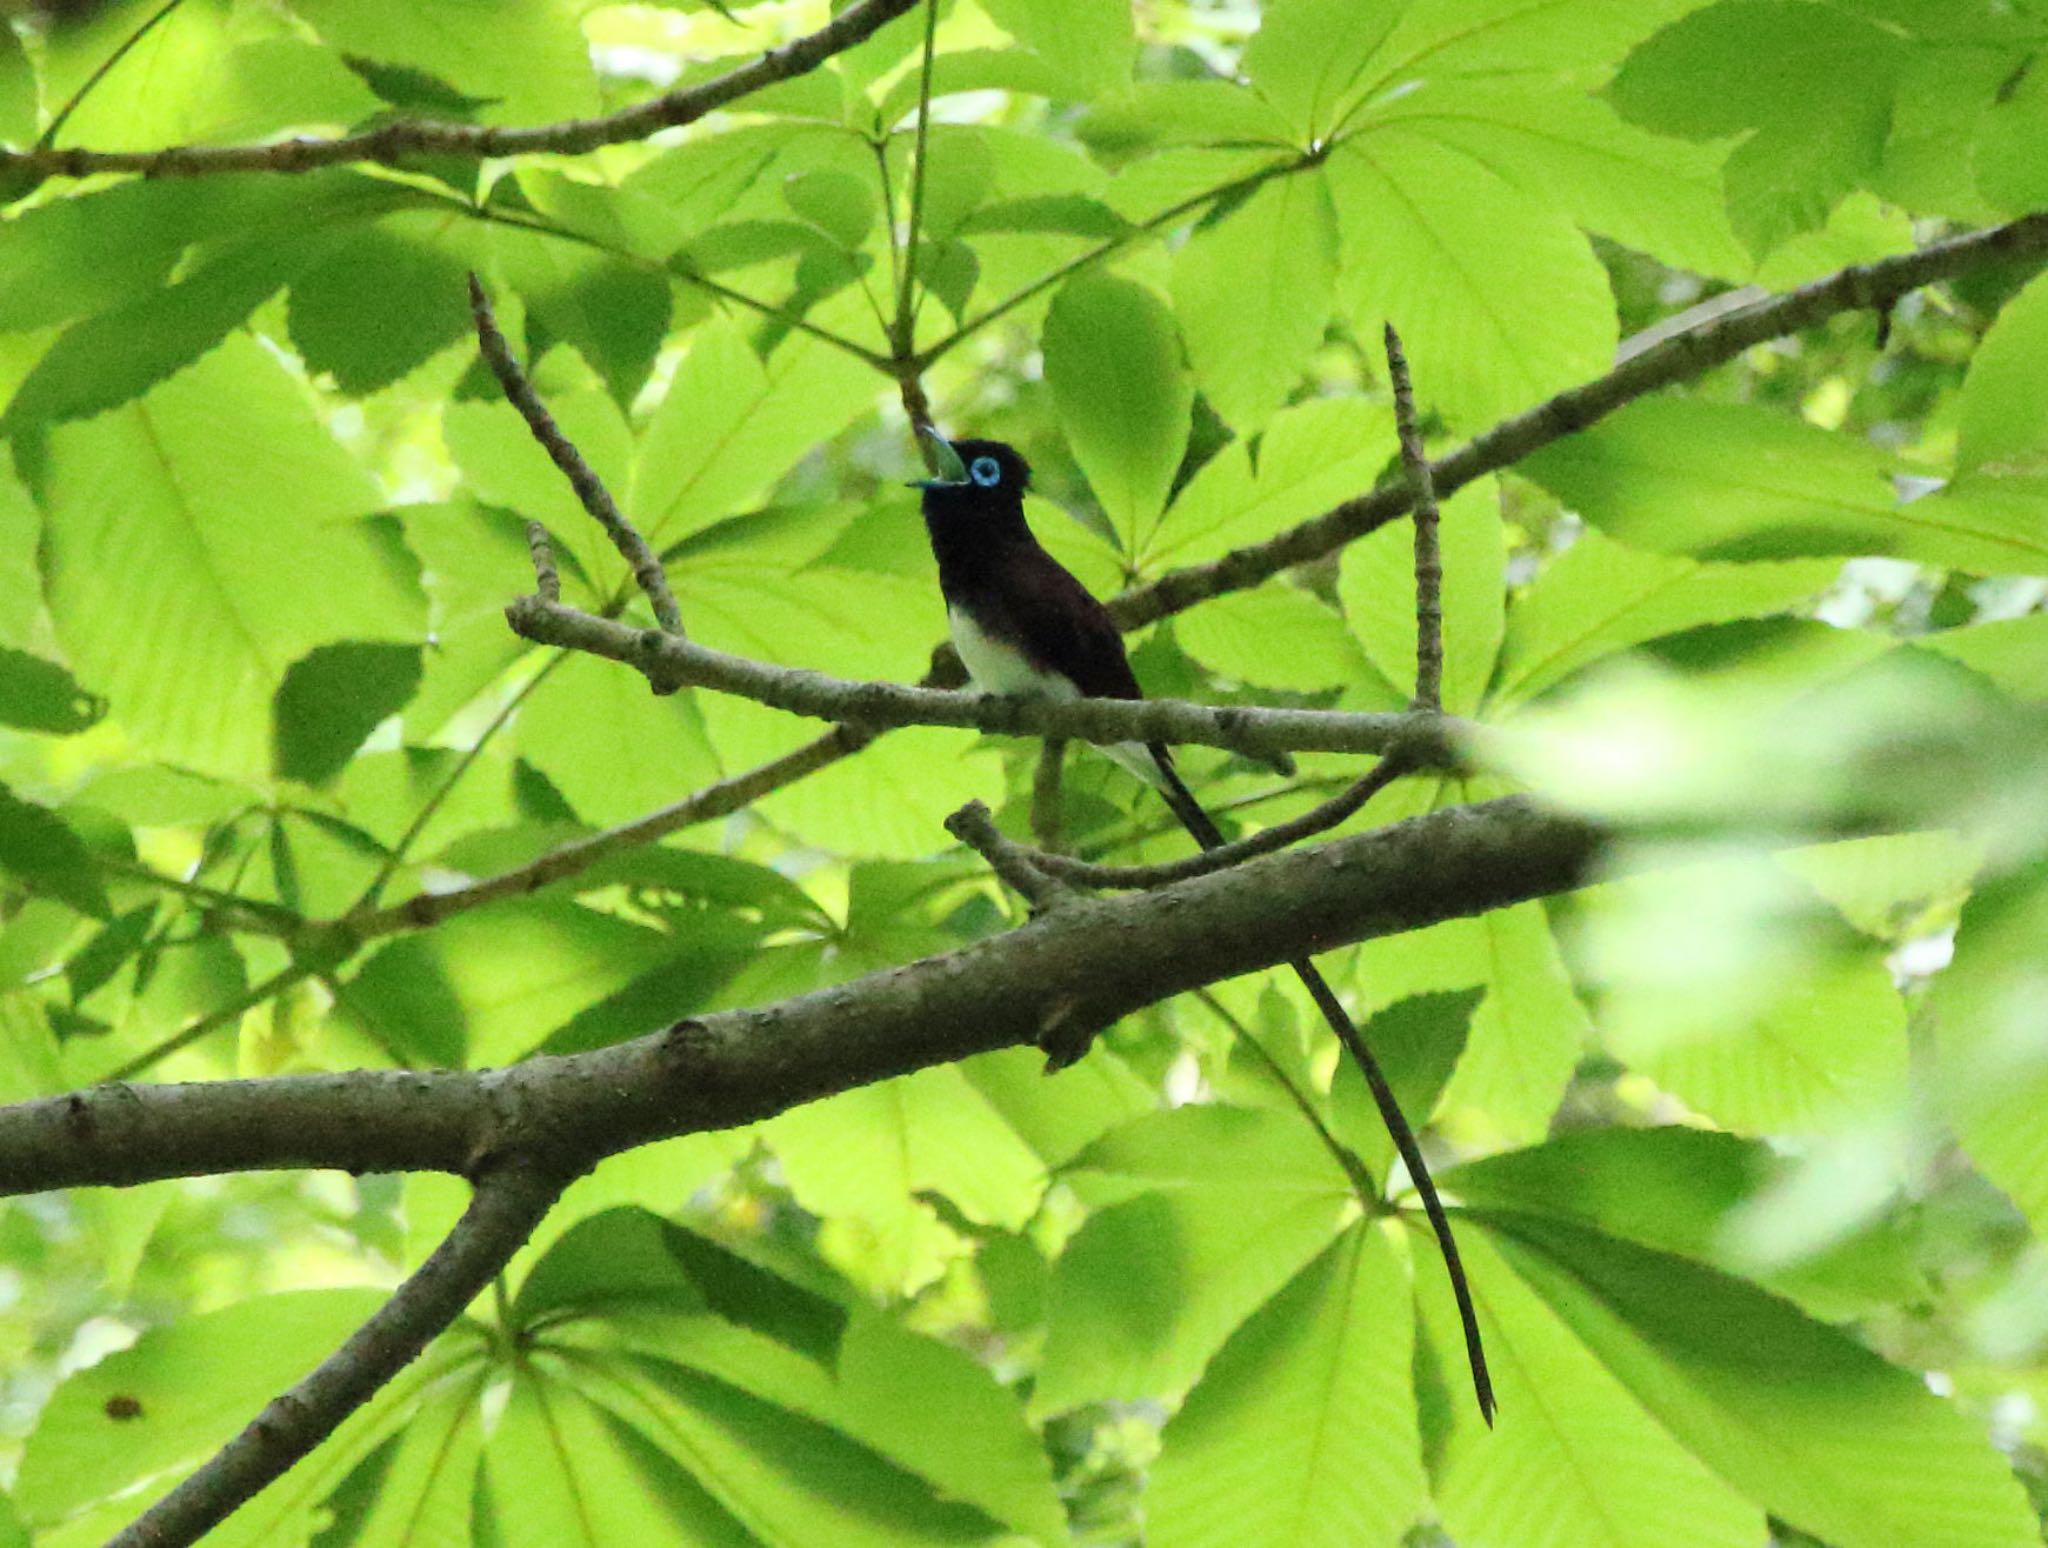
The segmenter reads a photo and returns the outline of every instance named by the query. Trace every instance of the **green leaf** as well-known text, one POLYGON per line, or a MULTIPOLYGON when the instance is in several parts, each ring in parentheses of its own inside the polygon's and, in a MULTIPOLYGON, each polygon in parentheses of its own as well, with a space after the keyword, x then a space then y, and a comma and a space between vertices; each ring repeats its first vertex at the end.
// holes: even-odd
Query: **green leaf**
POLYGON ((429 1065, 482 1067, 509 1062, 530 1051, 563 1022, 666 960, 677 949, 665 933, 582 907, 559 903, 522 902, 473 911, 445 922, 430 934, 405 937, 381 946, 339 992, 341 1008, 380 1038, 429 1065))
POLYGON ((1417 1516, 1426 1491, 1410 1378, 1413 1318, 1405 1272, 1379 1226, 1362 1223, 1349 1229, 1231 1336, 1165 1429, 1146 1495, 1147 1543, 1163 1548, 1389 1548, 1417 1516))
POLYGON ((1330 133, 1368 61, 1386 37, 1399 13, 1390 9, 1349 4, 1347 0, 1275 0, 1260 12, 1260 29, 1246 46, 1241 66, 1261 97, 1271 104, 1300 143, 1312 143, 1330 133))
MULTIPOLYGON (((1460 991, 1421 994, 1402 999, 1378 1010, 1357 1030, 1379 1065, 1404 1115, 1419 1126, 1434 1111, 1465 1047, 1473 1015, 1483 996, 1477 988, 1460 991)), ((1330 1102, 1334 1132, 1375 1171, 1387 1166, 1396 1152, 1355 1059, 1341 1058, 1332 1079, 1330 1102)))
POLYGON ((1174 635, 1183 648, 1212 671, 1240 682, 1264 688, 1308 691, 1355 682, 1369 670, 1357 645, 1333 608, 1310 593, 1285 584, 1270 584, 1252 590, 1226 594, 1178 617, 1174 635), (1279 639, 1287 642, 1284 651, 1273 648, 1279 639))
POLYGON ((572 8, 526 6, 518 0, 422 0, 301 0, 295 9, 339 52, 423 71, 485 102, 481 117, 488 123, 527 124, 596 114, 602 107, 586 44, 572 8), (478 38, 488 36, 489 47, 478 47, 478 38))
POLYGON ((1392 321, 1404 340, 1419 403, 1435 405, 1459 424, 1487 424, 1608 369, 1618 335, 1606 273, 1582 234, 1560 211, 1495 176, 1485 165, 1409 127, 1392 127, 1346 141, 1325 163, 1341 236, 1338 298, 1361 337, 1378 340, 1383 322, 1392 321), (1506 229, 1517 233, 1513 244, 1497 240, 1506 229))
POLYGON ((1413 91, 1376 104, 1365 122, 1399 124, 1464 153, 1521 190, 1580 225, 1674 265, 1717 277, 1744 278, 1752 264, 1728 224, 1721 177, 1722 147, 1698 146, 1647 133, 1621 120, 1603 101, 1568 90, 1548 90, 1510 82, 1431 79, 1413 91))
POLYGON ((861 247, 873 227, 876 214, 872 184, 846 172, 824 170, 793 175, 783 184, 783 197, 792 210, 830 236, 839 245, 852 251, 861 247))
POLYGON ((361 396, 389 385, 468 333, 471 323, 464 277, 475 261, 445 230, 458 218, 444 213, 414 212, 387 218, 337 241, 292 277, 288 317, 291 339, 314 371, 330 371, 343 392, 361 396))
POLYGON ((510 1548, 601 1548, 614 1543, 676 1541, 744 1548, 756 1541, 658 1449, 583 1395, 573 1371, 547 1359, 515 1375, 506 1407, 486 1445, 478 1512, 494 1525, 489 1539, 510 1548))
POLYGON ((1274 415, 1257 444, 1256 465, 1245 440, 1233 441, 1205 463, 1180 492, 1145 557, 1149 563, 1181 565, 1199 563, 1273 535, 1370 489, 1397 449, 1391 415, 1382 405, 1349 396, 1314 398, 1274 415))
MULTIPOLYGON (((1453 714, 1470 714, 1479 707, 1502 640, 1506 543, 1496 484, 1483 479, 1459 491, 1440 507, 1439 540, 1442 568, 1443 704, 1453 714)), ((1346 548, 1342 557, 1338 590, 1351 628, 1376 670, 1404 696, 1412 698, 1416 682, 1417 637, 1412 525, 1394 522, 1346 548)))
MULTIPOLYGON (((1459 1541, 1617 1548, 1750 1548, 1769 1537, 1762 1514, 1681 1442, 1583 1341, 1583 1333, 1517 1277, 1521 1256, 1504 1261, 1492 1230, 1459 1233, 1499 1397, 1498 1427, 1488 1431, 1465 1405, 1448 1409, 1451 1430, 1432 1472, 1442 1525, 1459 1541)), ((1460 1347, 1457 1322, 1441 1275, 1419 1274, 1414 1281, 1427 1314, 1429 1342, 1440 1353, 1460 1347)))
POLYGON ((53 1523, 81 1507, 164 1471, 205 1457, 243 1427, 267 1401, 299 1380, 384 1302, 382 1291, 323 1289, 262 1296, 146 1331, 134 1345, 70 1376, 47 1403, 26 1446, 14 1498, 37 1526, 53 1523), (239 1351, 231 1363, 220 1360, 223 1347, 239 1351))
POLYGON ((55 812, 17 797, 6 785, 0 783, 0 868, 24 885, 94 917, 108 920, 112 911, 91 855, 78 835, 55 812))
POLYGON ((2018 496, 2003 504, 1988 480, 1961 484, 1950 492, 1901 505, 1890 484, 1893 458, 1863 439, 1829 432, 1753 405, 1656 398, 1631 405, 1592 429, 1547 447, 1524 461, 1523 469, 1612 537, 1635 546, 1714 559, 1776 559, 1810 555, 1882 554, 1993 572, 2037 572, 2048 555, 2048 538, 2039 525, 2039 509, 2018 496))
POLYGON ((1916 645, 1953 659, 1984 676, 2009 695, 2036 703, 2048 698, 2048 615, 2037 614, 1943 631, 1916 639, 1916 645))
POLYGON ((1729 215, 1752 251, 1762 256, 1788 237, 1820 226, 1838 200, 1876 170, 1889 125, 1891 94, 1905 53, 1895 33, 1831 7, 1794 0, 1724 0, 1677 21, 1635 51, 1616 77, 1609 95, 1623 115, 1645 127, 1705 140, 1754 131, 1729 157, 1726 174, 1729 215))
MULTIPOLYGON (((603 604, 617 587, 628 583, 629 571, 606 536, 581 505, 568 482, 510 404, 495 400, 447 402, 441 413, 441 435, 472 496, 538 520, 547 529, 563 569, 564 594, 573 598, 583 583, 583 600, 603 604)), ((617 495, 626 485, 633 454, 631 430, 615 401, 606 393, 585 387, 547 395, 548 411, 600 479, 617 495)), ((523 589, 531 580, 531 564, 522 557, 516 566, 504 566, 498 605, 502 609, 504 588, 523 589)))
POLYGON ((2004 475, 2048 474, 2048 362, 2048 277, 2038 277, 2006 304, 1972 358, 1960 397, 1957 457, 1958 472, 2004 475))
POLYGON ((1666 21, 1696 9, 1701 0, 1543 0, 1413 0, 1368 72, 1372 90, 1408 83, 1425 71, 1429 76, 1561 74, 1568 79, 1604 79, 1605 67, 1666 21))
MULTIPOLYGON (((2048 197, 2048 173, 2044 173, 2044 157, 2048 157, 2048 73, 2035 55, 2017 75, 2007 61, 1997 93, 1969 129, 1975 132, 1972 161, 1977 189, 1998 210, 2017 215, 2039 208, 2048 197)), ((1945 148, 1953 155, 1953 142, 1945 148)))
POLYGON ((1062 287, 1047 318, 1043 338, 1046 377, 1065 438, 1105 511, 1116 525, 1127 553, 1137 551, 1159 516, 1187 442, 1193 393, 1180 366, 1178 342, 1169 312, 1148 290, 1130 281, 1085 273, 1062 287))
POLYGON ((63 666, 10 647, 0 646, 0 723, 24 730, 62 735, 74 734, 90 728, 105 714, 105 700, 83 689, 63 666))
POLYGON ((522 706, 517 735, 522 757, 549 777, 579 815, 599 827, 626 821, 674 802, 717 777, 718 765, 693 693, 655 696, 640 675, 612 661, 566 652, 522 706))
POLYGON ((805 335, 792 335, 762 364, 733 324, 716 320, 699 328, 667 394, 648 427, 626 505, 649 542, 660 548, 751 507, 813 446, 840 431, 876 400, 879 379, 857 359, 805 335))
POLYGON ((289 667, 274 699, 274 767, 279 777, 318 785, 337 776, 380 722, 403 709, 420 682, 421 648, 408 645, 342 643, 317 648, 289 667))
POLYGON ((1284 148, 1291 144, 1290 124, 1263 96, 1223 80, 1179 80, 1139 82, 1128 92, 1093 106, 1076 127, 1076 133, 1097 155, 1114 160, 1147 148, 1171 145, 1261 142, 1284 148))
POLYGON ((1324 1247, 1356 1207, 1347 1178, 1309 1128, 1279 1113, 1209 1107, 1190 1107, 1139 1119, 1105 1136, 1073 1162, 1068 1179, 1087 1199, 1113 1201, 1093 1215, 1068 1245, 1054 1271, 1044 1360, 1030 1406, 1041 1416, 1090 1402, 1167 1394, 1191 1382, 1236 1326, 1324 1247))
POLYGON ((1120 4, 1104 5, 1092 0, 984 0, 984 5, 997 24, 1045 60, 1057 78, 1072 87, 1074 96, 1099 96, 1129 83, 1135 43, 1131 8, 1120 4))
MULTIPOLYGON (((1361 955, 1362 979, 1377 1004, 1425 991, 1483 987, 1487 994, 1472 1016, 1463 1054, 1437 1108, 1450 1114, 1469 1109, 1469 1116, 1509 1141, 1528 1142, 1542 1136, 1585 1046, 1591 1025, 1562 961, 1541 904, 1531 902, 1436 926, 1401 938, 1398 944, 1369 943, 1361 955)), ((1420 1123, 1427 1115, 1411 1111, 1409 1117, 1420 1123)))
POLYGON ((268 763, 268 702, 293 660, 332 640, 412 641, 421 634, 421 602, 384 535, 354 517, 377 506, 376 489, 316 421, 300 388, 259 344, 238 337, 136 403, 90 422, 60 427, 49 437, 44 492, 48 602, 67 654, 89 681, 104 686, 115 715, 143 747, 174 760, 221 772, 260 772, 268 763))
POLYGON ((1812 963, 1793 983, 1759 994, 1750 986, 1731 1000, 1695 997, 1682 1005, 1666 983, 1611 984, 1603 998, 1602 1037, 1617 1056, 1723 1127, 1746 1133, 1815 1132, 1850 1119, 1874 1117, 1898 1109, 1907 1095, 1906 1012, 1880 954, 1867 953, 1812 963))
POLYGON ((2048 1237, 2048 1136, 2038 1118, 2048 1096, 2048 1062, 2038 1036, 2039 941, 2048 925, 2048 867, 2038 862, 1982 884, 1963 910, 1952 964, 1935 979, 1932 995, 1938 1086, 1942 1110, 1974 1164, 2021 1209, 2037 1235, 2048 1237))
POLYGON ((349 1524, 348 1548, 452 1548, 472 1542, 472 1506, 485 1434, 480 1418, 481 1384, 473 1378, 442 1383, 414 1408, 382 1454, 366 1464, 357 1476, 374 1475, 374 1490, 358 1509, 347 1508, 350 1484, 345 1482, 331 1497, 337 1518, 349 1524))
POLYGON ((1919 1375, 1892 1367, 1847 1335, 1805 1318, 1786 1303, 1709 1269, 1564 1225, 1523 1218, 1499 1228, 1503 1256, 1667 1430, 1722 1476, 1777 1516, 1844 1548, 2019 1548, 2034 1543, 2039 1527, 2016 1479, 1977 1423, 1931 1393, 1919 1375))
MULTIPOLYGON (((537 342, 550 336, 568 341, 604 381, 615 401, 628 405, 648 376, 671 318, 671 283, 665 276, 580 244, 500 227, 492 233, 500 268, 527 303, 530 330, 537 342)), ((623 245, 619 220, 609 192, 566 180, 531 178, 523 185, 539 206, 573 230, 595 229, 605 245, 623 245)))
POLYGON ((1199 227, 1180 253, 1174 271, 1174 305, 1197 382, 1221 416, 1245 434, 1258 430, 1300 382, 1310 356, 1321 342, 1331 309, 1336 266, 1336 222, 1324 181, 1299 175, 1269 180, 1226 216, 1199 227))
POLYGON ((16 432, 50 422, 84 418, 128 402, 221 344, 225 337, 311 257, 312 248, 302 240, 251 242, 233 246, 157 293, 85 319, 63 333, 16 390, 0 420, 0 431, 16 432))
POLYGON ((1541 571, 1508 613, 1493 701, 1502 708, 1537 697, 1586 666, 1647 640, 1706 624, 1776 613, 1821 591, 1839 568, 1829 561, 1723 564, 1630 549, 1590 529, 1541 571))

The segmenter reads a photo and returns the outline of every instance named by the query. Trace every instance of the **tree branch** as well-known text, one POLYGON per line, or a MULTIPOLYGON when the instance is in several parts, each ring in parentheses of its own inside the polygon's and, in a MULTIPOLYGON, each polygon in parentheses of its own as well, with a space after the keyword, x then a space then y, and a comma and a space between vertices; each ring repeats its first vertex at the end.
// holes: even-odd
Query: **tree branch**
POLYGON ((911 8, 917 0, 857 0, 820 30, 768 51, 758 59, 698 85, 679 89, 612 114, 542 126, 516 127, 482 126, 423 120, 400 120, 363 133, 324 139, 300 138, 259 145, 185 146, 134 152, 45 147, 18 152, 0 151, 0 177, 23 174, 80 178, 102 172, 138 172, 152 177, 246 171, 296 173, 333 165, 362 162, 394 164, 421 153, 478 159, 540 153, 574 156, 607 145, 641 140, 658 131, 687 124, 767 86, 805 74, 829 58, 856 45, 911 8))
POLYGON ((1416 687, 1412 706, 1422 711, 1440 711, 1443 654, 1441 589, 1443 576, 1439 540, 1439 513, 1426 451, 1417 422, 1408 366, 1395 325, 1388 321, 1384 329, 1384 342, 1402 463, 1414 519, 1414 558, 1417 635, 1416 687))
POLYGON ((806 1101, 970 1055, 1035 1041, 1051 1025, 1090 1035, 1140 1007, 1199 986, 1344 945, 1571 889, 1586 880, 1610 835, 1597 824, 1513 798, 1442 811, 1151 891, 1108 898, 1077 897, 1016 930, 764 1008, 718 1012, 633 1041, 570 1056, 536 1056, 508 1069, 478 1072, 358 1072, 173 1086, 109 1087, 0 1108, 0 1193, 230 1172, 295 1167, 473 1173, 493 1158, 596 1158, 663 1138, 750 1123, 806 1101))
POLYGON ((1399 742, 1420 766, 1462 766, 1480 729, 1468 723, 1437 715, 1376 714, 1265 707, 1215 707, 1177 700, 1054 700, 966 693, 885 682, 858 682, 754 661, 526 595, 507 606, 508 623, 524 638, 611 659, 636 668, 660 685, 692 685, 734 694, 787 712, 878 729, 910 725, 948 726, 1036 736, 1057 735, 1102 744, 1131 740, 1214 746, 1249 754, 1300 751, 1384 753, 1399 742))
MULTIPOLYGON (((1699 375, 1760 343, 1818 324, 1844 312, 1888 307, 1908 291, 1994 264, 2048 253, 2048 213, 1932 244, 1917 252, 1840 270, 1835 274, 1676 334, 1624 360, 1611 371, 1493 427, 1430 467, 1435 490, 1441 498, 1570 434, 1582 431, 1636 398, 1699 375)), ((1319 559, 1409 512, 1412 503, 1405 483, 1388 483, 1266 540, 1202 564, 1170 572, 1107 603, 1120 627, 1129 631, 1225 593, 1250 588, 1289 568, 1319 559)))
POLYGON ((574 1172, 522 1162, 493 1168, 478 1179, 468 1209, 428 1259, 347 1341, 295 1387, 272 1400, 256 1418, 213 1457, 109 1541, 108 1548, 180 1548, 197 1540, 312 1450, 449 1326, 529 1237, 574 1172))
MULTIPOLYGON (((522 371, 494 317, 487 294, 474 271, 467 276, 468 291, 481 354, 490 367, 509 403, 517 410, 531 433, 564 475, 586 512, 598 523, 626 563, 648 601, 662 630, 679 637, 685 634, 680 612, 660 561, 577 448, 560 429, 522 371)), ((537 591, 546 596, 554 571, 550 554, 546 566, 529 530, 529 547, 535 556, 537 591)), ((559 596, 559 579, 554 577, 555 593, 559 596)))

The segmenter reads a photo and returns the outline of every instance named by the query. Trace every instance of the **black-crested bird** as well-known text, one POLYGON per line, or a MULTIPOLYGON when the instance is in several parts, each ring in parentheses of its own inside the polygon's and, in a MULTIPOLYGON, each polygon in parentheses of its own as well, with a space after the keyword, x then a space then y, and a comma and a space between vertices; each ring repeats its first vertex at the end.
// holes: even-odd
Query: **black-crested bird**
MULTIPOLYGON (((952 641, 974 685, 988 692, 1016 696, 1142 698, 1118 630, 1105 607, 1034 538, 1023 512, 1031 472, 1024 458, 1007 444, 985 440, 950 442, 928 428, 934 475, 920 482, 923 516, 939 573, 952 641)), ((1439 1244, 1458 1306, 1477 1399, 1484 1419, 1492 1423, 1494 1399, 1466 1274, 1421 1149, 1376 1061, 1320 972, 1306 958, 1290 963, 1327 1023, 1362 1071, 1382 1119, 1413 1181, 1439 1244)), ((1166 745, 1132 742, 1104 746, 1103 751, 1161 793, 1179 821, 1204 850, 1222 845, 1224 837, 1184 782, 1166 745)))

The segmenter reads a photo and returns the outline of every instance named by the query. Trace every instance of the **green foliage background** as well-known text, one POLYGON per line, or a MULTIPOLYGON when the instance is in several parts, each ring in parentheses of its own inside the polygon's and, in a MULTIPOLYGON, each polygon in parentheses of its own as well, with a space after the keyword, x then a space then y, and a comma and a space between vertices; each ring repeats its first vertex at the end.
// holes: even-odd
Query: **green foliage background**
MULTIPOLYGON (((499 613, 530 581, 522 519, 550 527, 574 603, 639 618, 630 578, 475 362, 461 278, 478 270, 552 409, 664 557, 694 639, 775 662, 911 680, 943 631, 889 365, 897 279, 915 266, 915 357, 944 426, 1013 440, 1038 466, 1037 531, 1103 594, 1268 537, 1370 487, 1394 451, 1378 326, 1398 322, 1441 445, 1607 369, 1620 339, 1740 284, 1780 287, 2048 206, 2048 5, 2041 0, 1156 0, 959 0, 941 7, 921 234, 903 251, 923 14, 686 132, 579 156, 16 186, 0 246, 0 1098, 95 1082, 386 1066, 476 1067, 616 1041, 702 1008, 763 1003, 1007 927, 1015 910, 939 825, 971 796, 1023 826, 1036 751, 951 730, 901 730, 726 819, 676 831, 529 897, 359 943, 322 926, 357 907, 492 876, 798 747, 816 727, 523 644, 499 613)), ((1241 980, 1134 1018, 1057 1079, 1014 1050, 615 1159, 576 1187, 475 1316, 209 1542, 259 1544, 1386 1544, 1991 1548, 2039 1542, 2048 1403, 2048 951, 2048 280, 2009 266, 1904 299, 1883 342, 1854 314, 1634 406, 1453 499, 1445 513, 1447 709, 1519 731, 1528 784, 1665 830, 1663 869, 1330 958, 1441 1149, 1503 1394, 1496 1432, 1472 1415, 1447 1294, 1412 1205, 1368 1213, 1295 1099, 1380 1173, 1390 1159, 1363 1093, 1288 982, 1241 980), (1742 829, 1876 811, 1883 836, 1752 849, 1742 829)), ((334 1346, 449 1224, 464 1190, 447 1180, 280 1175, 18 1199, 0 1213, 0 1542, 98 1542, 334 1346)), ((184 0, 81 99, 59 142, 116 150, 338 130, 402 112, 522 125, 593 114, 730 66, 826 18, 821 4, 607 6, 558 0, 184 0)), ((1134 641, 1149 689, 1211 699, 1399 709, 1413 685, 1408 536, 1396 527, 1270 584, 1206 601, 1134 641)), ((123 3, 81 20, 0 23, 0 135, 25 145, 154 8, 123 3)), ((1181 842, 1106 763, 1072 761, 1067 835, 1088 855, 1160 859, 1181 842)), ((1345 760, 1305 756, 1295 778, 1197 751, 1198 786, 1239 825, 1290 815, 1352 778, 1345 760)), ((1500 793, 1505 776, 1397 785, 1367 820, 1500 793)))

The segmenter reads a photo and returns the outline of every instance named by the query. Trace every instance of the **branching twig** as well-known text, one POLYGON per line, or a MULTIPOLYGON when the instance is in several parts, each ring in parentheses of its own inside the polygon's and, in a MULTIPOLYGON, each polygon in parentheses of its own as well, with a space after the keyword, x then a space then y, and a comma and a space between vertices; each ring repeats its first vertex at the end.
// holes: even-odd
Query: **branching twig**
MULTIPOLYGON (((1542 447, 1588 427, 1636 398, 1699 375, 1760 343, 1810 327, 1845 312, 1880 308, 1919 287, 2021 257, 2048 253, 2048 212, 1937 243, 1914 253, 1847 268, 1823 279, 1705 323, 1632 356, 1604 375, 1502 422, 1430 466, 1436 492, 1445 498, 1473 480, 1516 463, 1542 447)), ((1408 512, 1410 505, 1406 483, 1392 481, 1264 541, 1200 565, 1169 572, 1108 602, 1119 627, 1130 631, 1219 595, 1250 588, 1289 568, 1323 558, 1408 512)))
POLYGON ((300 138, 265 144, 224 146, 190 145, 136 152, 48 148, 0 153, 0 176, 20 172, 81 177, 104 172, 138 172, 151 176, 244 172, 296 173, 327 166, 361 162, 393 164, 424 153, 476 159, 534 154, 575 155, 609 145, 642 140, 658 131, 687 124, 763 88, 810 71, 834 55, 850 49, 908 10, 917 0, 857 0, 818 31, 766 52, 758 59, 703 83, 673 91, 612 114, 542 126, 504 127, 404 119, 362 133, 332 138, 300 138))
POLYGON ((1385 348, 1402 462, 1414 520, 1414 562, 1417 635, 1416 686, 1412 706, 1421 711, 1440 711, 1443 659, 1441 586, 1443 581, 1439 541, 1439 514, 1428 458, 1417 422, 1408 367, 1396 329, 1390 321, 1384 328, 1385 348))
POLYGON ((1384 754, 1399 741, 1419 765, 1464 767, 1480 729, 1449 717, 1358 713, 1273 707, 1211 706, 1173 699, 1118 700, 1091 698, 1065 701, 956 692, 886 682, 860 682, 762 663, 525 595, 507 606, 507 621, 524 638, 621 661, 665 685, 691 685, 739 695, 791 713, 876 728, 915 725, 958 727, 1013 734, 1056 735, 1103 744, 1130 740, 1215 746, 1244 753, 1319 751, 1384 754))
POLYGON ((949 832, 984 858, 996 875, 1030 904, 1035 913, 1058 907, 1072 895, 1064 883, 1040 865, 1041 856, 1001 835, 986 805, 976 799, 949 816, 944 824, 949 832))
POLYGON ((272 1400, 258 1417, 209 1460, 110 1541, 109 1548, 180 1548, 197 1540, 319 1444, 454 1321, 526 1241, 568 1181, 569 1170, 516 1163, 492 1168, 478 1179, 468 1209, 427 1261, 333 1354, 291 1390, 272 1400))
POLYGON ((312 975, 315 968, 299 961, 293 961, 269 977, 151 1047, 125 1061, 102 1078, 110 1082, 126 1081, 146 1072, 164 1059, 219 1029, 236 1023, 244 1014, 312 975))
POLYGON ((517 409, 532 435, 566 477, 584 508, 596 520, 623 558, 648 599, 661 629, 680 638, 684 633, 680 613, 660 561, 576 447, 560 429, 519 366, 493 316, 489 301, 477 275, 468 275, 468 290, 480 348, 509 402, 517 409))
POLYGON ((1103 889, 1143 889, 1167 885, 1227 868, 1255 857, 1275 852, 1333 828, 1350 817, 1413 765, 1405 764, 1398 750, 1382 758, 1374 768, 1344 791, 1307 812, 1236 841, 1171 862, 1148 865, 1114 866, 1081 860, 1054 853, 1035 853, 1028 857, 1040 869, 1072 884, 1103 889))

